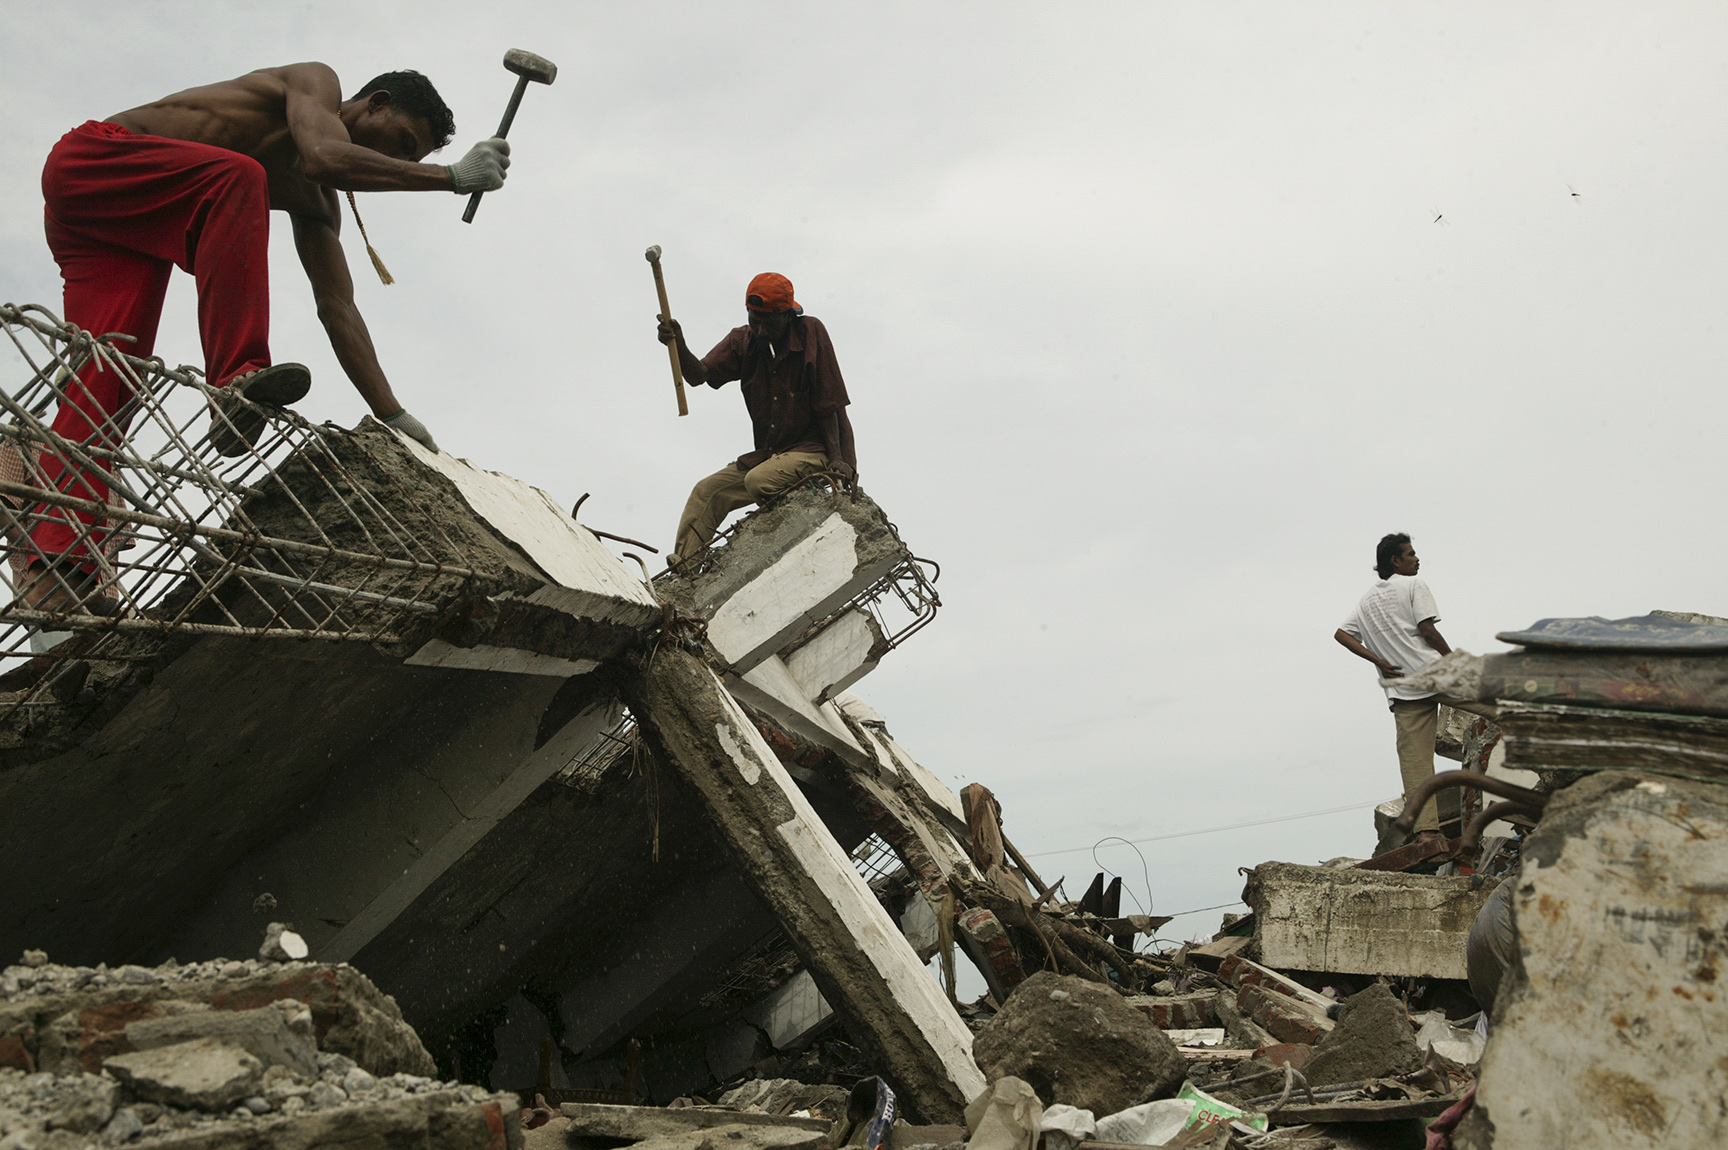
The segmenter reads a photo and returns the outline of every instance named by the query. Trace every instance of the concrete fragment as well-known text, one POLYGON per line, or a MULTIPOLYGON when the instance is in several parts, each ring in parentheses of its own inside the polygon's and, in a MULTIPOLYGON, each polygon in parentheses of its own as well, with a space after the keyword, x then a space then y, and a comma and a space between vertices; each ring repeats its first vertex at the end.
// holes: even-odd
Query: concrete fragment
POLYGON ((1025 1080, 1046 1104, 1061 1103, 1110 1115, 1139 1102, 1173 1094, 1186 1076, 1186 1065, 1174 1043, 1144 1015, 1111 989, 1076 977, 1040 972, 1022 982, 975 1040, 974 1051, 980 1066, 992 1081, 1007 1075, 1025 1080))
POLYGON ((1728 872, 1723 847, 1728 841, 1728 797, 1720 786, 1632 771, 1592 775, 1556 793, 1526 844, 1512 908, 1519 941, 1513 963, 1500 984, 1475 1107, 1454 1136, 1459 1148, 1554 1146, 1583 1149, 1728 1145, 1728 1065, 1721 1053, 1728 1030, 1728 872))
POLYGON ((82 1075, 79 1088, 48 1120, 49 1129, 67 1130, 79 1134, 89 1134, 101 1130, 109 1123, 120 1100, 119 1084, 110 1079, 91 1075, 82 1075))
POLYGON ((1302 1071, 1312 1086, 1358 1081, 1413 1072, 1421 1067, 1424 1059, 1403 1006, 1383 983, 1376 982, 1349 998, 1340 1006, 1338 1024, 1331 1034, 1320 1040, 1302 1071))
POLYGON ((273 1005, 258 1009, 238 1011, 214 1010, 193 1011, 130 1023, 125 1029, 126 1040, 137 1050, 150 1050, 200 1038, 218 1039, 245 1049, 266 1066, 280 1065, 308 1077, 317 1075, 316 1048, 305 1036, 291 1029, 283 1011, 273 1005))
POLYGON ((295 1003, 287 1017, 289 1030, 329 1051, 349 1056, 373 1074, 435 1074, 435 1063, 394 1002, 363 975, 347 965, 301 964, 290 967, 268 966, 239 978, 220 977, 142 984, 100 983, 93 979, 79 987, 0 1002, 0 1067, 36 1068, 61 1074, 99 1071, 105 1057, 135 1049, 125 1033, 131 1024, 200 1010, 243 1011, 295 1003))
POLYGON ((807 637, 784 655, 788 669, 812 701, 821 702, 835 697, 874 668, 888 647, 881 627, 866 610, 851 608, 839 614, 819 631, 807 637))
POLYGON ((717 1104, 733 1109, 747 1111, 755 1110, 774 1115, 788 1115, 801 1110, 808 1111, 814 1117, 836 1120, 844 1114, 850 1092, 845 1087, 825 1084, 807 1084, 795 1079, 759 1079, 747 1082, 721 1095, 717 1104))
POLYGON ((304 939, 285 924, 272 922, 268 925, 259 952, 259 958, 264 961, 283 962, 303 960, 309 955, 309 949, 304 939))
POLYGON ((155 1049, 113 1056, 106 1060, 103 1068, 123 1082, 137 1097, 166 1105, 212 1112, 227 1110, 243 1098, 255 1093, 262 1080, 263 1063, 239 1046, 209 1037, 155 1049))
POLYGON ((691 577, 662 577, 656 587, 683 610, 708 618, 708 640, 734 673, 742 674, 787 646, 812 625, 823 620, 911 555, 868 495, 835 503, 828 494, 808 488, 792 492, 748 516, 724 548, 716 552, 709 569, 691 577))
POLYGON ((1261 960, 1268 967, 1307 971, 1457 979, 1466 978, 1466 940, 1478 912, 1492 892, 1493 883, 1476 876, 1445 877, 1266 863, 1256 867, 1248 878, 1243 897, 1254 909, 1261 960))

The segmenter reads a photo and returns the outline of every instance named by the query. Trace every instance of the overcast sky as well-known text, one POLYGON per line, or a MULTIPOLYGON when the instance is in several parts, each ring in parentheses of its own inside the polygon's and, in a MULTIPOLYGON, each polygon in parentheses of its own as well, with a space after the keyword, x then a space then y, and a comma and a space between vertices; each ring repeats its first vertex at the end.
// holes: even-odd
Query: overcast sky
MULTIPOLYGON (((331 63, 350 93, 376 72, 413 66, 434 78, 459 122, 446 163, 493 130, 511 87, 502 51, 526 47, 561 66, 555 86, 531 88, 514 127, 511 179, 467 227, 449 193, 362 195, 369 231, 398 284, 378 285, 353 228, 344 231, 364 313, 397 393, 451 452, 542 486, 597 527, 666 545, 690 484, 751 445, 737 389, 692 395, 690 417, 677 418, 644 247, 661 243, 673 308, 700 352, 741 321, 743 285, 759 270, 783 271, 830 330, 852 397, 863 481, 917 552, 941 562, 942 615, 859 686, 907 748, 945 779, 993 787, 1022 851, 1048 852, 1356 804, 1355 812, 1144 845, 1152 897, 1162 913, 1234 900, 1241 865, 1369 852, 1372 805, 1399 792, 1391 722, 1368 667, 1333 644, 1330 634, 1370 582, 1374 540, 1391 529, 1411 532, 1453 645, 1498 650, 1492 635, 1548 617, 1683 609, 1725 614, 1722 478, 1728 9, 1719 4, 591 3, 58 3, 0 0, 0 298, 59 306, 59 277, 40 234, 39 164, 61 132, 180 88, 299 59, 331 63)), ((333 360, 280 217, 272 237, 273 353, 314 368, 305 415, 352 425, 365 410, 333 360)), ((199 362, 190 278, 176 275, 157 349, 170 362, 199 362)), ((1033 860, 1077 895, 1097 868, 1083 849, 1033 860)), ((1144 898, 1140 861, 1117 845, 1099 853, 1144 898)), ((1216 929, 1214 911, 1173 928, 1216 929)))

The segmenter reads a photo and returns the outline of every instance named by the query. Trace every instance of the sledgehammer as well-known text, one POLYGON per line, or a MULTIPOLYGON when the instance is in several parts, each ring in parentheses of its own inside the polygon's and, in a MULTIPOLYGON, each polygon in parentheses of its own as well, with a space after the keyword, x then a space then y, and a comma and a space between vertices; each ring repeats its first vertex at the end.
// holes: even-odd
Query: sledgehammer
MULTIPOLYGON (((557 66, 543 57, 520 49, 507 50, 502 66, 519 77, 514 90, 495 136, 506 137, 529 81, 550 85, 555 81, 557 66)), ((483 192, 476 191, 472 195, 462 218, 465 223, 471 223, 476 213, 483 192)))
MULTIPOLYGON (((653 245, 646 250, 645 257, 652 267, 662 318, 670 323, 671 318, 669 304, 660 262, 662 251, 660 245, 653 245)), ((688 409, 684 382, 676 341, 668 345, 672 375, 674 380, 678 407, 680 416, 688 416, 688 409)))

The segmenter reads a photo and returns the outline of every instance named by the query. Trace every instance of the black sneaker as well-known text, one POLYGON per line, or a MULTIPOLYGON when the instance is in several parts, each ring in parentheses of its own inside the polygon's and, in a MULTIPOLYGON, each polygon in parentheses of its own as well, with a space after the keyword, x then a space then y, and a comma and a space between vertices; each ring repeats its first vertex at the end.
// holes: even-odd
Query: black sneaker
POLYGON ((266 407, 284 407, 301 399, 308 393, 311 383, 309 368, 297 363, 280 363, 262 369, 234 381, 219 391, 213 415, 210 441, 221 456, 237 457, 245 454, 255 443, 266 422, 266 412, 239 400, 266 407))

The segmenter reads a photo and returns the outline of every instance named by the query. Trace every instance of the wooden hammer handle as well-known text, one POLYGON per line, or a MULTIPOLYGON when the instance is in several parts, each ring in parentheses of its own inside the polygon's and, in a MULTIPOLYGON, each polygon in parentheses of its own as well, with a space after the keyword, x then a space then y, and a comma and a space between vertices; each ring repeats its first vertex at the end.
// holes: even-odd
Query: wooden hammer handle
MULTIPOLYGON (((684 380, 676 340, 667 345, 677 398, 677 402, 680 416, 688 416, 688 410, 684 380)), ((662 318, 669 322, 671 318, 669 304, 660 262, 655 259, 651 262, 662 318)))

